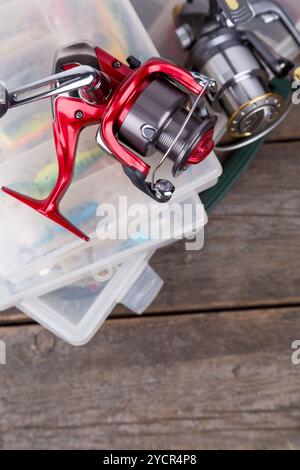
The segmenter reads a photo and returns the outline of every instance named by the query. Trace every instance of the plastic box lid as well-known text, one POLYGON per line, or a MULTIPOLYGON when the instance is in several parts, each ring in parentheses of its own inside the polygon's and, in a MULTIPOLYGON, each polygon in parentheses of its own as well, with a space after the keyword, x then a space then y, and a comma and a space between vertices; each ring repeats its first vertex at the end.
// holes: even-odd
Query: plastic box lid
MULTIPOLYGON (((146 235, 144 232, 138 231, 135 239, 128 240, 123 242, 127 247, 122 256, 108 251, 107 256, 98 257, 94 256, 91 249, 90 255, 80 267, 80 262, 81 256, 77 253, 74 255, 73 264, 69 266, 67 261, 61 262, 51 269, 41 270, 32 277, 16 283, 12 283, 2 278, 0 285, 0 309, 3 310, 20 303, 25 298, 40 296, 51 291, 58 289, 73 282, 79 281, 91 273, 97 273, 104 270, 108 267, 114 267, 139 254, 148 252, 171 243, 177 239, 181 239, 184 234, 202 229, 207 222, 207 217, 203 207, 195 193, 191 193, 176 203, 166 205, 165 211, 161 213, 159 224, 155 223, 154 227, 159 226, 159 233, 151 233, 146 235), (166 229, 167 236, 161 236, 166 229)), ((104 256, 104 250, 100 251, 104 256)))
POLYGON ((91 275, 80 281, 38 298, 25 300, 18 306, 23 312, 65 341, 76 346, 86 344, 95 334, 118 303, 122 304, 139 315, 146 310, 157 296, 163 285, 163 281, 148 264, 148 259, 152 256, 152 252, 134 257, 129 261, 114 269, 104 271, 97 277, 91 275))
MULTIPOLYGON (((63 200, 62 211, 66 215, 84 231, 88 233, 91 239, 89 243, 83 242, 36 212, 5 194, 0 196, 0 270, 1 276, 15 283, 31 277, 39 271, 51 268, 71 257, 76 253, 80 253, 82 263, 92 250, 98 249, 99 256, 105 257, 109 253, 123 257, 127 256, 127 245, 119 241, 103 242, 96 235, 100 220, 96 215, 103 204, 109 204, 116 210, 112 218, 107 220, 103 230, 117 225, 119 229, 126 223, 125 217, 127 213, 121 213, 119 201, 125 197, 128 205, 140 203, 145 214, 156 211, 157 215, 165 209, 164 205, 154 201, 135 188, 129 181, 118 163, 107 161, 102 157, 100 164, 102 169, 92 173, 73 184, 63 200)), ((176 192, 173 198, 174 202, 205 184, 215 181, 220 176, 222 169, 215 155, 211 154, 205 161, 195 167, 191 168, 175 180, 176 192)), ((28 156, 16 158, 19 165, 15 165, 16 159, 3 163, 0 167, 0 180, 2 184, 14 178, 27 179, 27 173, 31 172, 39 150, 34 149, 32 161, 28 156)), ((161 177, 169 176, 165 168, 171 169, 168 162, 160 173, 161 177)), ((41 156, 47 153, 41 149, 41 156)))
MULTIPOLYGON (((36 286, 32 283, 28 289, 26 289, 26 282, 19 284, 11 284, 3 279, 0 281, 0 290, 1 308, 5 309, 14 305, 21 304, 24 300, 29 300, 37 296, 41 296, 52 291, 61 289, 74 283, 78 285, 79 281, 91 276, 95 279, 103 279, 103 273, 110 272, 120 265, 120 261, 114 264, 109 264, 104 261, 99 260, 98 262, 92 263, 81 270, 74 271, 59 277, 51 282, 46 282, 36 286)), ((176 206, 171 218, 169 213, 162 217, 160 225, 160 234, 166 229, 167 237, 164 238, 160 236, 160 241, 155 243, 155 248, 167 245, 192 234, 199 233, 200 238, 197 236, 197 249, 201 249, 204 243, 203 232, 204 226, 207 222, 207 217, 197 194, 190 195, 184 199, 176 206), (169 223, 172 218, 172 224, 169 223)), ((153 252, 151 246, 143 253, 143 257, 147 257, 149 252, 153 252)), ((132 255, 123 261, 129 262, 133 258, 137 258, 137 255, 132 255)))

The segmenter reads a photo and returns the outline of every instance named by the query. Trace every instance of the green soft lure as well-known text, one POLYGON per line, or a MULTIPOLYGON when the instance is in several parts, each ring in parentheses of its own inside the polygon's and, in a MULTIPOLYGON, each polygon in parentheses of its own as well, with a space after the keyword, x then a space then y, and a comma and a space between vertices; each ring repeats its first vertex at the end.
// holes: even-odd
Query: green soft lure
MULTIPOLYGON (((39 171, 34 181, 34 185, 36 185, 41 188, 42 191, 48 194, 52 189, 57 181, 58 175, 58 167, 56 162, 47 164, 41 171, 39 171)), ((98 146, 93 149, 89 150, 79 153, 76 159, 76 163, 74 173, 74 180, 79 179, 91 165, 97 161, 101 156, 101 151, 98 146)))
MULTIPOLYGON (((56 162, 48 164, 38 172, 33 182, 26 182, 16 183, 10 186, 12 189, 23 192, 31 197, 38 199, 44 199, 52 190, 58 178, 58 167, 56 162)), ((85 151, 79 153, 76 159, 76 163, 74 173, 74 180, 81 178, 91 165, 95 163, 102 155, 102 153, 98 146, 95 148, 85 151)))

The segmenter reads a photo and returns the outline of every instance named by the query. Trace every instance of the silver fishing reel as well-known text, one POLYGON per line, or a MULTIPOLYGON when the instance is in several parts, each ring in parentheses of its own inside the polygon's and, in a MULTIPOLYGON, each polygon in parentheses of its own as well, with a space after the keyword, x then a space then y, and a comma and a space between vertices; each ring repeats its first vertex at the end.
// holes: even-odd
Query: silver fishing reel
POLYGON ((262 137, 270 132, 283 120, 290 108, 283 97, 272 90, 270 83, 273 77, 283 78, 288 76, 289 72, 295 68, 293 63, 279 55, 253 32, 250 28, 252 19, 258 17, 266 24, 276 21, 280 21, 300 47, 300 35, 291 21, 282 9, 273 1, 266 0, 250 2, 246 0, 214 0, 204 4, 203 0, 194 0, 185 4, 177 16, 176 20, 178 27, 176 32, 183 48, 190 50, 188 65, 192 69, 208 75, 216 80, 218 87, 217 95, 208 97, 212 108, 217 112, 225 114, 227 119, 227 131, 232 138, 240 140, 236 143, 219 149, 226 150, 234 150, 262 137))

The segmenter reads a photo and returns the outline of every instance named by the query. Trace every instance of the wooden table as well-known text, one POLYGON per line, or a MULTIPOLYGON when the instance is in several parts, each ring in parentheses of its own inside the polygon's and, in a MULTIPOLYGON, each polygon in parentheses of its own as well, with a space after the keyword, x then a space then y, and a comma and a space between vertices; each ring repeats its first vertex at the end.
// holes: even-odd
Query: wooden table
POLYGON ((161 449, 300 448, 300 366, 291 365, 292 342, 300 338, 300 139, 299 108, 295 108, 289 119, 272 137, 249 170, 235 186, 230 194, 211 216, 206 232, 206 244, 203 252, 184 251, 184 245, 180 242, 157 253, 151 263, 165 281, 165 288, 144 317, 137 317, 120 307, 88 346, 77 349, 67 345, 27 319, 14 309, 1 315, 0 339, 6 341, 8 366, 0 366, 0 448, 67 449, 95 448, 100 449, 161 449))

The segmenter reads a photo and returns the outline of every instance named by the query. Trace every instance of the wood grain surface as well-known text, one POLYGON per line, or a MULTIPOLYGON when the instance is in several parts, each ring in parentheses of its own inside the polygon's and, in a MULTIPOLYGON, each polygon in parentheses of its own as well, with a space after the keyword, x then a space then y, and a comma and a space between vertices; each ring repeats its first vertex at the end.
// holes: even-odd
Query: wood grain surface
POLYGON ((298 140, 300 137, 300 121, 299 117, 300 117, 299 105, 295 105, 297 106, 293 106, 287 119, 283 121, 283 122, 268 138, 269 141, 278 142, 283 142, 294 140, 298 140))
POLYGON ((83 348, 73 348, 58 340, 38 326, 6 327, 1 328, 1 338, 7 342, 7 366, 1 366, 0 409, 0 448, 11 449, 199 449, 300 448, 300 367, 291 364, 292 343, 300 334, 300 308, 290 308, 207 314, 188 314, 146 317, 139 319, 113 319, 108 321, 93 341, 83 348))

